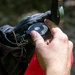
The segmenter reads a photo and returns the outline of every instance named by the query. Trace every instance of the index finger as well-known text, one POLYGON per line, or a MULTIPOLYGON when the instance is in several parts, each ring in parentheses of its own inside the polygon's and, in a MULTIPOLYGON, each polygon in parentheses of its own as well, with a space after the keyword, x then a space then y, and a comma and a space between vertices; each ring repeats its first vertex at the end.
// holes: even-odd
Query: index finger
POLYGON ((45 23, 49 28, 50 29, 54 27, 54 28, 57 27, 58 27, 55 23, 47 19, 44 20, 45 23))
POLYGON ((47 19, 44 20, 44 21, 46 25, 47 25, 50 30, 53 37, 59 37, 60 35, 58 34, 61 34, 62 36, 63 33, 61 29, 54 23, 51 21, 47 19))

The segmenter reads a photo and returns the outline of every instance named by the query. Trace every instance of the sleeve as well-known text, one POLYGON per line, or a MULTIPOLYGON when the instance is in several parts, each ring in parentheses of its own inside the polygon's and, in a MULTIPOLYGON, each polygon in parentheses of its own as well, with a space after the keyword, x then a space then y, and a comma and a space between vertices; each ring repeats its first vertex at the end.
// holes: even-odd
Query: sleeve
MULTIPOLYGON (((22 66, 23 62, 20 61, 20 54, 21 56, 20 52, 21 54, 21 49, 20 48, 16 46, 11 42, 10 41, 7 37, 6 34, 6 32, 9 32, 14 28, 8 25, 3 25, 5 26, 0 27, 0 75, 17 75, 21 74, 22 75, 23 71, 23 69, 20 67, 22 66)), ((26 64, 25 62, 26 65, 23 65, 24 66, 24 71, 27 66, 27 62, 26 64)))
POLYGON ((29 63, 32 56, 34 52, 34 47, 30 44, 26 45, 24 49, 23 49, 20 47, 19 47, 9 40, 6 34, 6 33, 11 31, 14 27, 12 27, 8 25, 3 25, 5 26, 0 27, 0 72, 1 74, 0 75, 23 75, 27 68, 28 64, 29 63))
POLYGON ((45 72, 44 71, 39 64, 39 63, 36 57, 36 53, 34 52, 33 56, 29 64, 27 69, 24 74, 25 75, 45 75, 45 72))

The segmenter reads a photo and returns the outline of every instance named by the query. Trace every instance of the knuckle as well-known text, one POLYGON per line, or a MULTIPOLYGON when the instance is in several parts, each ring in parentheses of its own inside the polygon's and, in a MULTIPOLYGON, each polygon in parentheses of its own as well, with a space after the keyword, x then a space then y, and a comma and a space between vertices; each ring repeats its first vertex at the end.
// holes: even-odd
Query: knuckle
POLYGON ((73 48, 73 42, 71 41, 69 41, 70 46, 73 48))
POLYGON ((59 41, 60 40, 64 42, 68 41, 68 36, 65 34, 61 34, 63 35, 59 37, 59 41))
POLYGON ((36 42, 36 48, 39 49, 44 48, 44 44, 42 42, 38 42, 37 44, 36 42))
POLYGON ((40 46, 44 44, 43 40, 42 40, 39 38, 35 40, 35 44, 36 46, 40 46))
POLYGON ((60 31, 61 30, 57 27, 52 30, 56 33, 60 31))
POLYGON ((63 34, 63 40, 68 40, 68 36, 65 34, 63 34))

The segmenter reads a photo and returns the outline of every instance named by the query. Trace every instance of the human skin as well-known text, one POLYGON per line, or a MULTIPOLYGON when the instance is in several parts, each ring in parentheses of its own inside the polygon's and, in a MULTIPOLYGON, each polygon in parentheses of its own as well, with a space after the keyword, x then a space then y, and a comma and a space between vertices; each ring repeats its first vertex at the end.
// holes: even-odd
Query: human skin
POLYGON ((52 22, 46 19, 44 21, 47 26, 48 26, 50 30, 52 35, 52 39, 44 40, 42 37, 39 33, 35 31, 31 31, 31 34, 30 34, 34 42, 36 49, 37 58, 40 64, 45 71, 46 73, 46 75, 69 75, 70 74, 71 66, 71 56, 73 48, 73 43, 69 40, 67 35, 64 33, 62 31, 59 27, 56 26, 58 25, 56 25, 52 22))

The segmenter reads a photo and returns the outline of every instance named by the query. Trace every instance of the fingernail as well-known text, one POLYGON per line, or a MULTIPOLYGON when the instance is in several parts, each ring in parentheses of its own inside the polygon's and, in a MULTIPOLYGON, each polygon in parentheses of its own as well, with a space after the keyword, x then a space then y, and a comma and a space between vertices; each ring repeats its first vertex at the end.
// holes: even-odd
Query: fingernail
POLYGON ((36 33, 37 35, 36 31, 33 30, 33 32, 32 30, 30 34, 32 37, 36 37, 36 33))

